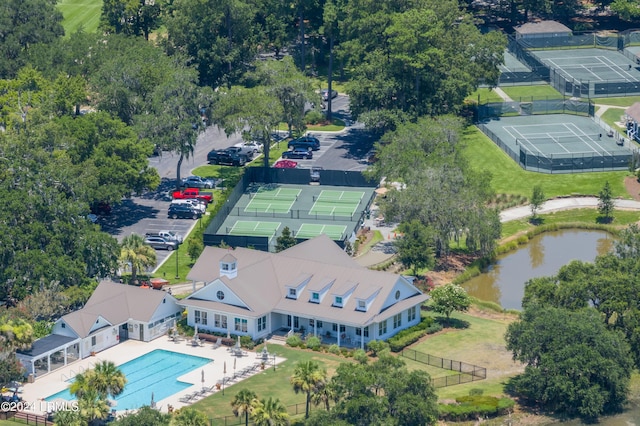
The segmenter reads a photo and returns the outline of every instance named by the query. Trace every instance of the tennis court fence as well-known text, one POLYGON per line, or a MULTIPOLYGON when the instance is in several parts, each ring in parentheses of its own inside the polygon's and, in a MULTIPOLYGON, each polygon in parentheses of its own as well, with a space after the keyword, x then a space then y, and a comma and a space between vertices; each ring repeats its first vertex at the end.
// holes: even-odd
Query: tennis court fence
POLYGON ((586 101, 565 97, 559 98, 552 98, 536 99, 519 101, 501 102, 488 102, 477 106, 477 117, 478 121, 482 121, 491 118, 506 116, 528 115, 567 114, 586 116, 592 116, 595 112, 595 106, 590 100, 586 101))
POLYGON ((527 65, 535 76, 547 82, 562 94, 574 97, 595 97, 626 96, 640 93, 640 80, 620 79, 600 80, 596 81, 588 80, 578 80, 573 78, 560 69, 552 68, 535 55, 535 50, 559 48, 588 48, 598 48, 619 51, 628 58, 635 62, 640 62, 634 53, 626 50, 627 45, 640 45, 640 30, 629 30, 618 34, 581 33, 561 34, 553 36, 529 38, 516 38, 511 35, 508 36, 508 50, 521 62, 527 65))
POLYGON ((544 155, 539 153, 533 153, 527 150, 521 148, 519 152, 519 164, 526 170, 548 173, 570 173, 590 171, 604 171, 627 170, 631 159, 631 153, 583 153, 549 154, 544 155))

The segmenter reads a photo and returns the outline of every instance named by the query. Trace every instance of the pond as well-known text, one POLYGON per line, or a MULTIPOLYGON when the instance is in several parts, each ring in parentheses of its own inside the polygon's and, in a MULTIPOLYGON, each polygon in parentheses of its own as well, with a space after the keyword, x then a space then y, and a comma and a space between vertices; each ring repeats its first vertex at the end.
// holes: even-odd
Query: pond
POLYGON ((462 284, 469 294, 479 299, 497 303, 506 309, 521 309, 521 302, 524 295, 524 287, 526 282, 532 278, 556 275, 562 266, 574 260, 591 262, 595 260, 596 256, 605 254, 613 248, 614 237, 605 231, 593 230, 578 230, 570 229, 544 233, 534 237, 525 245, 516 250, 499 257, 496 263, 487 268, 486 272, 462 284))

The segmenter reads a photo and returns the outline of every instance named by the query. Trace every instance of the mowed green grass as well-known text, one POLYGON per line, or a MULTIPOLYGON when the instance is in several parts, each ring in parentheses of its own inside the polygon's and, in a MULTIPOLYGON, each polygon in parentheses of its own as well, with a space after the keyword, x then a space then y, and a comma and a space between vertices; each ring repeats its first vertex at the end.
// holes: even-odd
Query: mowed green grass
POLYGON ((525 171, 503 151, 476 127, 470 127, 465 131, 464 138, 466 142, 465 153, 472 167, 478 170, 490 172, 493 176, 492 186, 496 193, 513 194, 530 197, 534 185, 541 185, 546 198, 570 195, 584 195, 597 196, 607 181, 610 183, 613 197, 630 198, 624 186, 624 179, 629 173, 624 171, 610 172, 590 172, 570 174, 550 174, 525 171))
POLYGON ((102 0, 59 0, 57 7, 62 13, 64 17, 62 24, 65 30, 65 35, 68 36, 81 29, 86 33, 93 33, 97 31, 103 3, 102 0))

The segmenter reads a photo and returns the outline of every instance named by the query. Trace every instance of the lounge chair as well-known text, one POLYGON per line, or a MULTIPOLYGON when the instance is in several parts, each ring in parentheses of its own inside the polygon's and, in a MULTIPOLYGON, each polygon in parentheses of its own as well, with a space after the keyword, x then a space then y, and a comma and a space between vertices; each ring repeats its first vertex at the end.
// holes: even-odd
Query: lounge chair
POLYGON ((179 401, 185 403, 191 402, 194 398, 195 397, 194 394, 188 394, 184 396, 180 398, 179 397, 179 401))
POLYGON ((222 344, 222 338, 218 337, 218 338, 214 344, 213 349, 215 349, 219 348, 222 344))

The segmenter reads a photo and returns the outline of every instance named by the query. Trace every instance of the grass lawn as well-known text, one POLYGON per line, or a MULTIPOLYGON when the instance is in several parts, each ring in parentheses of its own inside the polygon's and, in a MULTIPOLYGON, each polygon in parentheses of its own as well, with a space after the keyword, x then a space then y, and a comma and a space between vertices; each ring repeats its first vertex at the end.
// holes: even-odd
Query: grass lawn
MULTIPOLYGON (((562 223, 586 223, 597 224, 596 220, 599 215, 597 209, 576 209, 574 210, 560 211, 547 214, 539 215, 544 225, 562 223)), ((510 236, 522 231, 526 231, 534 228, 535 226, 531 224, 527 218, 516 220, 503 223, 502 228, 502 237, 510 236)), ((640 212, 634 211, 616 210, 613 215, 614 219, 611 225, 615 227, 628 225, 640 221, 640 212)))
POLYGON ((531 86, 513 86, 501 87, 502 90, 514 100, 526 100, 546 98, 546 97, 553 98, 561 98, 562 96, 559 92, 549 85, 533 85, 531 86))
POLYGON ((628 96, 630 97, 608 98, 592 98, 592 100, 596 105, 600 104, 605 105, 611 105, 623 107, 627 107, 631 106, 634 102, 640 102, 640 96, 628 96))
POLYGON ((620 122, 620 117, 624 114, 625 108, 609 108, 602 114, 601 119, 611 126, 612 128, 617 129, 621 131, 625 131, 625 128, 614 123, 620 122))
POLYGON ((321 131, 334 132, 343 130, 345 127, 345 122, 339 119, 333 118, 331 124, 327 124, 307 125, 307 131, 321 131))
POLYGON ((629 173, 624 171, 610 172, 595 172, 568 174, 550 174, 525 171, 477 128, 471 127, 465 132, 464 137, 466 144, 465 153, 473 168, 491 173, 493 177, 492 182, 493 189, 499 194, 515 194, 530 197, 534 185, 541 184, 546 198, 552 198, 564 195, 590 195, 597 196, 607 180, 609 183, 614 197, 630 198, 626 192, 623 180, 629 173))
POLYGON ((102 5, 102 0, 59 0, 57 4, 58 9, 62 12, 64 18, 62 22, 66 37, 81 29, 86 33, 93 33, 97 30, 101 13, 102 5))
MULTIPOLYGON (((349 361, 349 359, 330 354, 297 349, 281 346, 270 345, 269 349, 278 355, 288 359, 284 362, 278 365, 275 372, 272 366, 253 376, 225 388, 225 394, 218 392, 192 405, 196 410, 204 412, 209 417, 219 417, 233 415, 231 405, 232 398, 242 389, 249 389, 256 393, 260 399, 270 397, 279 398, 285 406, 304 403, 305 399, 304 394, 295 394, 289 380, 298 362, 311 359, 320 363, 327 371, 329 377, 335 374, 336 369, 340 363, 349 361)), ((259 351, 260 347, 255 350, 259 351)))
POLYGON ((477 102, 479 101, 480 104, 486 103, 497 102, 502 102, 503 100, 495 91, 489 88, 478 88, 476 91, 469 95, 466 99, 470 101, 477 102))

